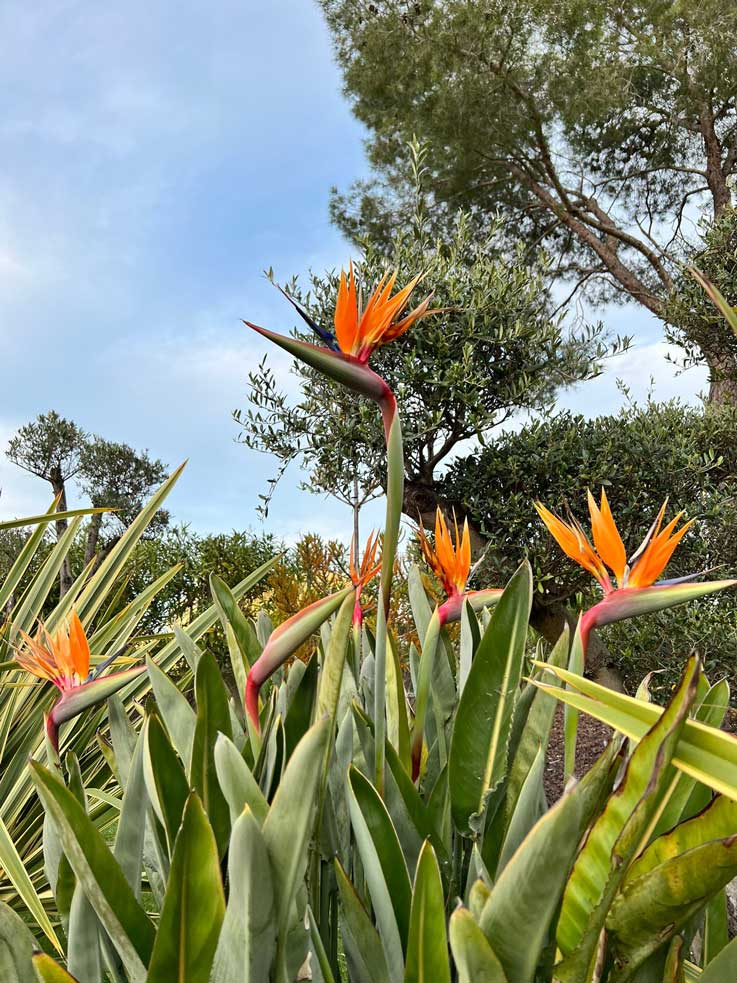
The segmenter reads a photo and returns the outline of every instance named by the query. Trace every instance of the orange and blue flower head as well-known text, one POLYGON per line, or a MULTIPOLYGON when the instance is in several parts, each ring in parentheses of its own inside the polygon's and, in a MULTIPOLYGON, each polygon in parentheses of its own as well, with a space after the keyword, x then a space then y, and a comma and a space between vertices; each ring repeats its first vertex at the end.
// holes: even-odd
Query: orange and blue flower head
POLYGON ((694 519, 681 523, 684 513, 680 511, 663 529, 662 524, 667 504, 666 500, 640 546, 628 561, 624 544, 611 511, 606 493, 603 488, 599 506, 589 490, 588 499, 593 545, 578 521, 571 515, 568 522, 556 515, 539 502, 535 502, 535 508, 549 531, 563 551, 572 559, 594 576, 606 595, 615 590, 608 571, 615 575, 617 588, 647 588, 654 584, 667 565, 680 541, 693 524, 694 519))

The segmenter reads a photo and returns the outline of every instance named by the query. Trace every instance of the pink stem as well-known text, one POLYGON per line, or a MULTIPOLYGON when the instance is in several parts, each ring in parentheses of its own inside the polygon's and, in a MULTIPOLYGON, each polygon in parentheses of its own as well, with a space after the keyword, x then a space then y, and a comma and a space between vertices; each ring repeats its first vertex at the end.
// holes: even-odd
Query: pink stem
POLYGON ((245 698, 245 706, 257 734, 260 734, 259 703, 259 693, 261 684, 253 678, 253 669, 248 674, 246 683, 245 698))

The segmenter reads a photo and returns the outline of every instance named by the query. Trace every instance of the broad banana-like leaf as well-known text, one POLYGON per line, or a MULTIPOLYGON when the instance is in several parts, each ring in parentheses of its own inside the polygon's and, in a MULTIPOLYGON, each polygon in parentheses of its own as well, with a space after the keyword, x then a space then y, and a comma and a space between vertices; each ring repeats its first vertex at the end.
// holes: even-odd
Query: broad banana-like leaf
POLYGON ((355 590, 351 590, 344 598, 331 628, 330 639, 325 655, 320 676, 316 712, 317 720, 327 716, 332 726, 335 722, 347 649, 350 636, 353 610, 355 605, 355 590))
POLYGON ((159 821, 165 830, 169 856, 173 853, 185 806, 189 797, 190 789, 182 766, 158 718, 154 714, 147 719, 144 727, 144 742, 143 771, 148 797, 159 821))
POLYGON ((251 771, 236 747, 226 735, 220 734, 216 741, 214 756, 217 776, 221 789, 230 809, 231 824, 234 824, 247 806, 252 817, 261 828, 269 812, 269 805, 251 771))
POLYGON ((737 939, 732 939, 708 965, 699 976, 700 983, 725 983, 737 978, 737 939))
MULTIPOLYGON (((638 741, 646 734, 663 712, 662 708, 609 689, 590 680, 570 674, 564 670, 550 668, 558 678, 576 688, 564 690, 551 687, 537 680, 535 685, 561 700, 572 705, 618 730, 630 739, 638 741)), ((671 761, 680 770, 713 789, 737 800, 737 741, 729 734, 696 720, 687 719, 671 761)))
POLYGON ((559 907, 563 890, 583 833, 588 827, 602 799, 611 789, 619 762, 617 746, 611 744, 590 771, 541 818, 519 847, 492 888, 479 918, 479 925, 500 962, 510 982, 534 979, 536 968, 553 931, 553 920, 559 907), (509 930, 513 925, 524 926, 523 945, 518 933, 509 930))
MULTIPOLYGON (((67 966, 71 975, 83 980, 97 981, 101 979, 102 972, 100 942, 100 927, 96 914, 84 892, 82 885, 77 880, 69 912, 67 938, 67 966)), ((78 760, 74 754, 70 752, 66 760, 69 777, 69 788, 88 815, 88 804, 78 760)))
POLYGON ((678 825, 668 832, 655 839, 634 861, 627 872, 625 883, 647 873, 666 861, 713 840, 727 839, 737 834, 737 803, 723 796, 717 796, 702 813, 678 825))
POLYGON ((458 974, 459 983, 509 983, 502 966, 486 938, 468 909, 459 906, 451 916, 449 927, 450 943, 458 974))
POLYGON ((260 825, 247 806, 233 824, 229 848, 228 865, 230 893, 211 974, 211 983, 258 983, 268 980, 276 951, 277 927, 271 868, 267 848, 261 833, 260 825))
MULTIPOLYGON (((123 797, 115 839, 113 853, 136 897, 140 902, 142 863, 147 814, 149 803, 144 779, 143 758, 145 735, 142 733, 137 740, 130 767, 123 797)), ((88 788, 88 794, 92 795, 92 790, 88 788)))
POLYGON ((578 856, 566 887, 557 928, 557 944, 565 959, 555 970, 562 983, 585 983, 607 913, 632 860, 648 840, 657 805, 668 777, 666 770, 696 694, 696 682, 699 669, 697 660, 692 659, 680 685, 662 716, 637 746, 630 757, 622 782, 592 827, 578 856))
MULTIPOLYGON (((687 775, 671 764, 668 769, 671 776, 668 788, 659 807, 660 817, 653 832, 656 836, 672 828, 683 818, 691 796, 695 790, 696 782, 691 776, 687 775)), ((729 704, 729 686, 725 679, 699 693, 693 714, 694 718, 712 727, 720 728, 729 704)), ((700 681, 706 677, 700 676, 700 681)))
POLYGON ((190 786, 198 792, 215 835, 220 856, 224 856, 230 830, 230 811, 217 780, 214 756, 215 745, 219 732, 232 739, 231 721, 228 706, 228 696, 213 653, 205 652, 197 665, 195 680, 195 699, 197 708, 196 725, 193 740, 189 779, 190 786))
MULTIPOLYGON (((557 701, 547 694, 530 686, 529 690, 532 701, 524 720, 516 750, 513 755, 508 774, 505 797, 505 808, 508 821, 514 811, 520 791, 541 746, 546 751, 557 705, 557 701)), ((545 665, 560 666, 567 664, 569 652, 569 630, 566 624, 545 665)), ((523 695, 518 706, 522 705, 523 695)))
POLYGON ((335 862, 336 877, 342 905, 341 910, 341 930, 351 979, 369 979, 374 983, 390 983, 390 979, 381 939, 369 915, 337 858, 335 862))
POLYGON ((387 671, 386 682, 387 736, 407 772, 411 770, 410 753, 410 737, 409 716, 397 642, 390 632, 386 667, 387 671))
POLYGON ((391 979, 402 980, 404 973, 404 954, 407 943, 412 892, 408 872, 397 835, 385 806, 375 788, 362 774, 352 767, 348 779, 348 795, 350 815, 358 850, 363 866, 391 979))
POLYGON ((0 902, 0 979, 5 983, 37 983, 32 964, 32 957, 35 946, 35 940, 23 920, 6 904, 0 902))
MULTIPOLYGON (((564 707, 564 781, 568 781, 575 771, 575 764, 578 724, 578 711, 567 703, 564 707)), ((579 623, 575 632, 568 665, 569 672, 579 676, 583 675, 585 662, 583 643, 581 635, 581 622, 579 618, 579 623)))
POLYGON ((471 668, 472 662, 481 640, 481 629, 476 615, 469 601, 465 600, 462 608, 459 650, 458 691, 460 697, 464 688, 471 668))
POLYGON ((627 879, 612 904, 606 922, 612 953, 618 969, 611 975, 612 983, 622 983, 649 956, 686 925, 689 920, 705 906, 708 900, 737 874, 737 833, 730 837, 705 843, 677 856, 672 857, 638 877, 627 879))
POLYGON ((147 977, 147 983, 208 983, 225 912, 225 899, 221 879, 217 843, 198 794, 193 792, 187 801, 180 830, 177 836, 168 883, 147 977))
POLYGON ((535 824, 545 812, 545 799, 543 783, 545 764, 544 748, 540 746, 521 789, 507 828, 495 873, 498 876, 535 824))
POLYGON ((86 815, 82 806, 60 780, 36 762, 31 762, 30 768, 44 807, 56 824, 65 853, 76 876, 125 965, 131 980, 137 983, 145 979, 154 939, 154 928, 145 912, 138 903, 132 890, 99 831, 86 815))
POLYGON ((704 915, 704 925, 702 935, 702 964, 705 968, 729 942, 729 916, 726 890, 721 890, 710 899, 706 907, 704 915))
POLYGON ((461 833, 469 833, 480 828, 487 797, 505 776, 508 765, 508 742, 522 671, 528 622, 532 597, 532 574, 528 563, 524 563, 513 576, 492 615, 491 622, 483 637, 470 670, 467 684, 460 699, 452 735, 448 774, 451 804, 454 822, 461 833))
POLYGON ((191 762, 192 745, 196 726, 196 716, 195 712, 181 691, 151 658, 146 658, 146 667, 158 709, 176 750, 186 770, 190 768, 191 762))
POLYGON ((438 864, 430 842, 426 840, 419 857, 413 888, 404 983, 450 983, 450 971, 443 888, 438 864))
POLYGON ((323 720, 316 723, 301 740, 288 763, 262 828, 262 832, 272 865, 276 902, 276 918, 278 931, 277 968, 285 967, 287 935, 291 927, 292 910, 303 879, 307 863, 307 845, 311 836, 317 798, 318 785, 330 732, 329 721, 323 720))

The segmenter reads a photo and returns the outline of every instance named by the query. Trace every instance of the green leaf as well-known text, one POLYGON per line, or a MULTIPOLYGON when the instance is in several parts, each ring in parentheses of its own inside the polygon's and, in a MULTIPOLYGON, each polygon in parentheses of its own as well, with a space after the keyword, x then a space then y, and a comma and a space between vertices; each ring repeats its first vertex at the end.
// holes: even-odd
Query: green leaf
POLYGON ((196 793, 192 793, 187 801, 181 826, 176 841, 167 889, 146 983, 209 983, 211 970, 225 913, 225 899, 221 880, 217 844, 200 799, 196 793))
POLYGON ((316 716, 318 720, 326 715, 333 724, 335 722, 347 649, 349 642, 355 598, 355 590, 346 595, 341 605, 331 628, 330 639, 322 666, 319 685, 316 716))
POLYGON ((647 841, 659 799, 668 776, 666 770, 696 693, 698 661, 691 658, 682 682, 662 716, 634 750, 616 794, 611 797, 590 831, 578 856, 566 888, 557 929, 557 944, 566 959, 556 970, 563 983, 585 980, 610 906, 632 860, 647 841))
POLYGON ((286 690, 298 674, 294 671, 298 668, 304 669, 293 693, 284 718, 285 752, 288 760, 297 744, 308 730, 312 720, 318 681, 318 655, 314 652, 306 666, 300 662, 296 662, 289 672, 286 690))
POLYGON ((180 690, 152 659, 146 657, 146 666, 157 706, 174 746, 184 765, 185 769, 189 769, 191 762, 192 745, 196 726, 196 714, 180 690))
POLYGON ((290 917, 297 893, 302 884, 307 862, 307 845, 311 837, 319 781, 330 732, 329 721, 323 720, 313 725, 297 746, 285 770, 268 814, 262 828, 263 837, 268 850, 274 876, 279 943, 283 948, 290 925, 290 917))
POLYGON ((84 892, 82 885, 78 882, 75 888, 69 915, 67 966, 74 977, 93 983, 99 983, 102 974, 100 952, 99 921, 84 892))
MULTIPOLYGON (((517 748, 513 755, 509 770, 506 789, 505 808, 508 820, 512 815, 522 787, 541 746, 545 752, 558 703, 553 697, 530 686, 533 695, 531 704, 524 721, 517 748)), ((569 649, 569 630, 566 624, 545 665, 559 666, 567 664, 569 649)), ((518 708, 523 706, 525 691, 518 704, 518 708)))
POLYGON ((43 805, 57 826, 64 851, 76 876, 123 961, 132 980, 137 981, 144 979, 154 940, 154 929, 144 910, 140 907, 131 888, 100 833, 85 813, 84 809, 62 782, 36 762, 32 760, 30 767, 43 805))
MULTIPOLYGON (((143 766, 144 736, 139 736, 132 759, 125 788, 115 839, 113 853, 136 897, 140 901, 143 847, 146 828, 146 820, 149 803, 144 779, 143 766)), ((92 789, 87 790, 92 795, 92 789)))
MULTIPOLYGON (((682 818, 697 784, 695 779, 683 773, 671 764, 669 768, 671 780, 663 801, 659 807, 661 814, 653 835, 658 835, 674 827, 682 818)), ((724 679, 697 696, 699 706, 695 708, 694 718, 713 727, 720 727, 729 705, 729 686, 724 679)))
POLYGON ((412 892, 407 868, 397 835, 385 806, 374 786, 352 766, 348 778, 348 795, 351 820, 369 891, 374 908, 391 979, 402 979, 404 971, 404 953, 407 943, 412 892))
POLYGON ((63 952, 62 948, 44 907, 36 891, 15 845, 2 819, 0 819, 0 864, 7 877, 24 903, 27 907, 40 927, 59 953, 63 952))
MULTIPOLYGON (((578 711, 566 704, 564 708, 564 783, 574 774, 578 725, 578 711)), ((581 633, 581 623, 580 619, 575 633, 568 663, 569 672, 578 676, 582 676, 584 671, 584 651, 581 633)))
POLYGON ((316 958, 319 968, 320 976, 322 983, 335 983, 335 978, 316 922, 311 908, 308 905, 307 913, 312 951, 316 958))
POLYGON ((611 744, 591 770, 540 819, 516 851, 495 883, 480 915, 479 925, 502 965, 510 983, 532 980, 543 950, 551 936, 553 920, 557 912, 567 877, 581 839, 603 797, 611 788, 619 764, 616 745, 611 744), (519 932, 510 931, 510 926, 524 927, 524 944, 520 944, 519 932))
POLYGON ((688 922, 697 913, 703 909, 709 899, 737 874, 737 835, 729 838, 708 842, 675 857, 671 857, 641 876, 627 879, 612 904, 606 922, 615 962, 624 969, 611 975, 611 983, 627 979, 630 973, 688 922))
POLYGON ((337 858, 335 862, 336 877, 342 905, 341 910, 341 927, 346 955, 351 973, 350 979, 369 980, 373 983, 390 983, 390 979, 381 939, 369 915, 337 858))
POLYGON ((260 654, 261 648, 251 623, 245 616, 232 592, 222 579, 215 574, 210 574, 210 585, 212 596, 224 629, 231 628, 236 648, 236 652, 229 648, 232 665, 239 693, 242 697, 245 691, 245 680, 248 671, 260 654))
POLYGON ((79 616, 85 626, 89 625, 109 593, 111 586, 118 576, 144 532, 183 471, 185 465, 181 464, 153 495, 126 530, 110 552, 106 556, 87 584, 76 605, 79 616))
POLYGON ((36 983, 31 959, 35 945, 35 940, 24 922, 8 905, 0 902, 0 980, 4 983, 36 983))
POLYGON ((37 980, 41 983, 80 983, 49 956, 43 953, 36 953, 32 959, 32 964, 35 971, 37 980))
POLYGON ((704 916, 702 964, 705 968, 729 942, 729 916, 726 890, 721 890, 711 898, 706 907, 704 916))
POLYGON ((227 693, 214 656, 207 651, 201 658, 197 666, 195 680, 195 696, 197 708, 196 725, 193 741, 189 780, 190 785, 198 792, 214 832, 220 856, 224 856, 230 830, 230 811, 216 777, 214 754, 215 745, 219 732, 232 739, 232 734, 227 693))
POLYGON ((404 979, 405 983, 450 983, 450 968, 446 928, 444 894, 438 863, 429 841, 425 841, 419 857, 413 889, 404 979))
POLYGON ((260 825, 247 806, 233 824, 229 850, 228 867, 230 894, 211 974, 212 983, 261 983, 268 980, 276 949, 276 917, 271 870, 267 848, 260 830, 260 825))
POLYGON ((737 939, 733 939, 707 966, 699 978, 702 983, 726 983, 731 980, 737 979, 737 939))
POLYGON ((468 600, 465 600, 462 607, 459 653, 458 691, 460 695, 464 688, 471 668, 472 662, 481 640, 481 629, 476 615, 468 600))
POLYGON ((230 809, 231 824, 235 824, 246 805, 261 828, 269 811, 269 805, 251 771, 236 747, 230 739, 221 733, 217 738, 214 755, 217 777, 222 791, 230 809))
POLYGON ((410 754, 410 734, 407 701, 396 639, 390 633, 387 655, 386 669, 387 673, 386 678, 387 736, 408 773, 411 769, 410 754))
MULTIPOLYGON (((564 702, 571 704, 619 731, 629 738, 638 741, 646 734, 663 712, 662 708, 609 689, 583 677, 574 676, 559 668, 550 669, 561 680, 571 683, 575 690, 560 690, 535 680, 535 685, 564 702)), ((737 800, 737 743, 731 735, 696 720, 688 719, 685 724, 672 758, 673 764, 686 774, 715 790, 737 800)))
POLYGON ((521 677, 532 593, 532 576, 529 564, 524 563, 513 576, 492 615, 491 622, 480 643, 458 706, 451 743, 448 777, 453 818, 458 829, 465 834, 478 827, 488 795, 505 776, 507 769, 508 740, 521 677))
POLYGON ((458 974, 458 983, 508 983, 504 970, 486 938, 468 909, 459 906, 451 916, 449 925, 450 943, 458 974))
POLYGON ((723 796, 717 796, 704 811, 657 838, 639 855, 628 869, 625 883, 648 872, 664 862, 712 840, 725 839, 737 833, 737 803, 723 796))
POLYGON ((510 818, 495 874, 498 876, 524 839, 546 810, 543 783, 545 764, 544 748, 540 746, 521 789, 513 812, 510 818))
POLYGON ((158 718, 154 715, 147 719, 144 732, 144 742, 143 773, 148 796, 159 821, 164 828, 171 857, 190 790, 181 764, 158 718))

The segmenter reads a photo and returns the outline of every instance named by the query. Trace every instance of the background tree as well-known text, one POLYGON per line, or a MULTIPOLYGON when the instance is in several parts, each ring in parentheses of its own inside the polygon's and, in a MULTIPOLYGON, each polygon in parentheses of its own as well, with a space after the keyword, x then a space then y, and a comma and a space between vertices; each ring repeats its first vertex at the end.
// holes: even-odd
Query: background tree
MULTIPOLYGON (((105 507, 117 510, 107 515, 99 514, 92 516, 88 526, 84 562, 85 566, 96 557, 102 528, 106 523, 113 533, 103 548, 108 551, 139 512, 156 487, 164 481, 168 473, 166 465, 160 460, 151 458, 146 450, 138 452, 126 444, 108 441, 98 436, 92 436, 85 441, 80 453, 79 486, 94 507, 105 507)), ((148 535, 155 535, 158 529, 167 524, 169 517, 167 512, 160 510, 149 527, 148 535)))
MULTIPOLYGON (((150 458, 147 451, 137 452, 126 444, 108 441, 97 435, 90 435, 72 421, 64 418, 53 410, 20 428, 8 443, 7 456, 16 465, 50 483, 55 496, 59 496, 59 510, 67 508, 68 483, 73 480, 94 507, 115 508, 115 513, 92 516, 87 527, 86 544, 82 559, 85 567, 98 553, 101 531, 106 528, 111 532, 102 548, 103 552, 109 549, 138 513, 154 489, 167 476, 167 468, 160 460, 150 458)), ((67 556, 60 572, 59 584, 62 597, 72 583, 71 559, 67 556)), ((150 524, 147 535, 153 535, 168 522, 168 514, 162 509, 150 524)), ((66 519, 56 522, 57 539, 67 527, 66 519)))
MULTIPOLYGON (((502 211, 510 240, 521 238, 533 249, 542 243, 554 258, 549 274, 567 276, 573 290, 584 287, 596 298, 632 298, 662 318, 678 264, 699 243, 692 219, 702 207, 717 219, 731 202, 730 182, 737 167, 737 50, 732 42, 737 28, 737 7, 712 0, 696 3, 643 3, 635 0, 392 0, 321 0, 355 114, 369 129, 369 156, 379 178, 335 199, 333 214, 349 235, 366 230, 385 235, 406 216, 408 173, 403 165, 404 145, 415 134, 432 147, 430 163, 435 223, 442 228, 460 205, 470 208, 476 228, 483 233, 502 211)), ((721 344, 712 349, 713 335, 689 336, 685 338, 700 348, 711 369, 714 400, 737 397, 737 363, 731 351, 726 361, 721 344)))
MULTIPOLYGON (((21 427, 8 443, 7 456, 16 465, 46 481, 51 485, 54 496, 59 496, 58 508, 61 512, 67 509, 67 492, 66 483, 78 473, 81 467, 81 452, 87 438, 85 432, 74 423, 53 411, 38 416, 36 420, 21 427)), ((59 573, 60 595, 64 595, 73 583, 69 558, 66 556, 59 573)), ((55 523, 57 540, 67 528, 67 520, 61 519, 55 523)))
MULTIPOLYGON (((666 337, 683 348, 685 368, 703 362, 703 351, 708 350, 724 365, 737 364, 737 339, 725 319, 690 273, 684 269, 675 279, 673 289, 667 299, 665 314, 667 320, 666 337)), ((725 208, 718 220, 705 226, 703 246, 691 257, 692 264, 715 284, 732 306, 737 306, 737 212, 732 206, 725 208)))
MULTIPOLYGON (((433 291, 433 304, 444 309, 375 354, 371 362, 395 392, 402 410, 405 458, 404 512, 432 523, 436 506, 443 503, 437 481, 448 460, 470 441, 485 442, 492 432, 519 410, 543 410, 561 386, 597 375, 603 357, 622 348, 625 340, 608 347, 598 326, 569 331, 554 308, 544 284, 544 259, 533 265, 518 256, 511 259, 500 254, 495 227, 484 241, 474 239, 467 216, 458 215, 451 240, 441 243, 431 239, 420 207, 410 226, 390 247, 366 241, 359 274, 366 285, 376 282, 387 266, 397 267, 401 281, 424 269, 423 291, 433 291)), ((301 363, 292 368, 300 381, 300 396, 296 403, 280 390, 266 360, 250 377, 249 409, 234 413, 245 445, 276 456, 280 474, 296 460, 308 471, 311 489, 344 498, 357 483, 359 498, 383 487, 384 443, 375 407, 348 394, 301 363)), ((300 294, 295 282, 289 286, 320 324, 331 326, 337 288, 337 274, 311 277, 310 293, 300 294)))

